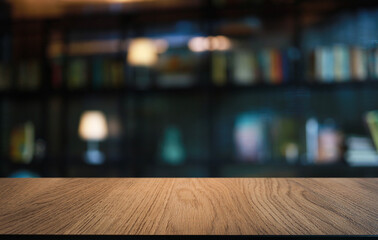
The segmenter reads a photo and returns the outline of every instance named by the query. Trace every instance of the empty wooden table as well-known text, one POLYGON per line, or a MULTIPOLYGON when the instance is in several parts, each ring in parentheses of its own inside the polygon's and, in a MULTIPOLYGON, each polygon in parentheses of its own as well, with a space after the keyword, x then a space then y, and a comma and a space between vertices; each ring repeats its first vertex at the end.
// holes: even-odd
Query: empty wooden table
POLYGON ((314 178, 108 178, 45 178, 43 179, 0 179, 0 234, 11 234, 106 235, 378 235, 378 179, 314 178))

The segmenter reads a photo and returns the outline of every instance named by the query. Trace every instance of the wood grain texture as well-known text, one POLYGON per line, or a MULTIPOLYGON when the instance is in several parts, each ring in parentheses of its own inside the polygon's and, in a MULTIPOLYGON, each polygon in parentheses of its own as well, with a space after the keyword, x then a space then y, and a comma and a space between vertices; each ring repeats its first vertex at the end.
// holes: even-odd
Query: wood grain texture
POLYGON ((86 178, 44 179, 0 179, 0 234, 113 234, 132 235, 136 234, 149 235, 153 234, 164 235, 230 234, 255 235, 345 235, 378 235, 378 179, 350 179, 284 178, 139 178, 109 179, 86 178))

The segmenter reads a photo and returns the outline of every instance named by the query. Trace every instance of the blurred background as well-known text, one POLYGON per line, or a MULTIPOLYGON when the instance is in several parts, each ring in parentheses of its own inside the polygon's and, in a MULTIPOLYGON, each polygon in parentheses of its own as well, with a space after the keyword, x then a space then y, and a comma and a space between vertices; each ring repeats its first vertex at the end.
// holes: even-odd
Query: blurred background
POLYGON ((378 177, 378 1, 332 0, 146 0, 0 0, 0 176, 5 177, 245 177, 378 177))

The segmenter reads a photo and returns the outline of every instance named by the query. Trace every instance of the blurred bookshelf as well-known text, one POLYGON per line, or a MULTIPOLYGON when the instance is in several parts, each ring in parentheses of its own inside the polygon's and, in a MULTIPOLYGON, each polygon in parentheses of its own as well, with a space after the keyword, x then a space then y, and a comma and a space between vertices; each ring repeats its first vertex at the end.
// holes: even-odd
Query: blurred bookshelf
POLYGON ((199 0, 195 1, 172 1, 168 4, 136 3, 130 9, 121 4, 106 6, 100 9, 77 5, 60 16, 32 18, 11 17, 12 6, 2 2, 0 17, 4 20, 0 38, 0 176, 22 176, 32 173, 37 176, 100 177, 185 177, 195 176, 234 177, 238 176, 295 177, 378 177, 378 147, 374 140, 374 131, 367 122, 367 114, 378 109, 378 4, 373 1, 307 1, 285 0, 256 1, 199 0), (82 113, 90 110, 101 111, 107 119, 108 129, 107 138, 99 143, 99 150, 105 154, 105 162, 100 165, 91 165, 84 161, 87 143, 78 133, 82 113), (138 55, 132 58, 132 44, 144 44, 142 49, 155 48, 156 54, 150 63, 139 63, 138 55))

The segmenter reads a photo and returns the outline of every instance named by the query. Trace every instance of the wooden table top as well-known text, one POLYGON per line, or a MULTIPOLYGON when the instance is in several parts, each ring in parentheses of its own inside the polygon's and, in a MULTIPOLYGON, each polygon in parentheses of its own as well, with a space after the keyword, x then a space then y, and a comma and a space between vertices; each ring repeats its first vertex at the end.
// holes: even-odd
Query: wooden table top
POLYGON ((43 179, 0 179, 0 234, 66 234, 153 235, 219 235, 342 235, 378 235, 378 179, 282 178, 113 178, 106 179, 102 178, 45 178, 43 179))

